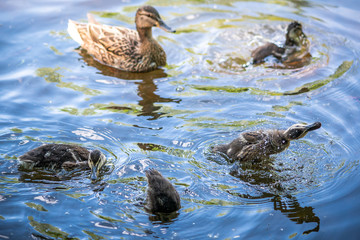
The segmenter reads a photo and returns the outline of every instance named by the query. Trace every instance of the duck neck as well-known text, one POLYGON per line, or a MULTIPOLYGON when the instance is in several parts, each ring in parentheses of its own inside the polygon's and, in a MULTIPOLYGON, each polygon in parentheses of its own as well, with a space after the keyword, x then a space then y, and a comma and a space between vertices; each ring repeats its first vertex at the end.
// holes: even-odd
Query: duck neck
POLYGON ((152 38, 152 29, 150 28, 141 28, 137 27, 137 30, 139 35, 140 41, 142 44, 150 42, 152 38))
POLYGON ((274 153, 278 153, 283 151, 284 150, 289 146, 290 142, 290 141, 286 139, 285 134, 285 130, 276 130, 271 133, 270 137, 269 137, 272 148, 272 152, 274 153))

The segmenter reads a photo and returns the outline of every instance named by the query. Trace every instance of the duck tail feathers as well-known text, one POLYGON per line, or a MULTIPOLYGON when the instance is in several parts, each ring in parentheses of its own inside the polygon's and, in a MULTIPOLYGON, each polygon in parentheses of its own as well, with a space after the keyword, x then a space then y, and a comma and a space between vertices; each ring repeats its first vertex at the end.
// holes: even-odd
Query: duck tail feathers
POLYGON ((77 23, 69 19, 68 24, 68 28, 67 30, 70 36, 73 40, 77 42, 81 45, 83 45, 84 42, 83 41, 78 31, 77 27, 77 23))

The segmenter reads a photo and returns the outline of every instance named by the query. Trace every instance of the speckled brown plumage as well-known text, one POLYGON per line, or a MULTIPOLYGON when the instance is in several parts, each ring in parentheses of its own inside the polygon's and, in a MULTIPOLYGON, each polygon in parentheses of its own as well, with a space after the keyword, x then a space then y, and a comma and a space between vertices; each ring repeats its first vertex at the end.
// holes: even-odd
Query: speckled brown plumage
POLYGON ((298 124, 293 125, 286 130, 261 130, 241 133, 239 137, 232 141, 231 143, 222 145, 215 146, 213 149, 214 152, 218 151, 224 153, 232 159, 232 161, 259 161, 273 154, 279 153, 283 151, 290 146, 290 140, 295 140, 303 137, 310 131, 316 130, 321 127, 321 122, 316 122, 310 125, 298 124))
POLYGON ((90 14, 89 17, 89 23, 85 24, 69 20, 68 32, 73 39, 81 44, 82 48, 86 49, 95 59, 102 63, 118 69, 130 72, 146 72, 154 70, 159 67, 166 65, 166 54, 163 49, 152 36, 152 27, 156 26, 168 32, 173 32, 162 20, 156 9, 150 6, 143 6, 138 9, 136 15, 135 19, 137 31, 126 28, 106 25, 102 25, 96 22, 90 14))

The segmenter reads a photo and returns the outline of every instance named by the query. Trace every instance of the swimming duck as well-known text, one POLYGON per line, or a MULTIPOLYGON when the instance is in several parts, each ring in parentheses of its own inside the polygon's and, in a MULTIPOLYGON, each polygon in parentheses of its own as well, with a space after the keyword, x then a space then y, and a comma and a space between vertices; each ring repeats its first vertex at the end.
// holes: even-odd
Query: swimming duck
POLYGON ((142 6, 137 10, 135 20, 137 31, 122 27, 118 27, 106 25, 102 25, 95 21, 92 15, 88 14, 89 23, 85 24, 69 20, 68 27, 69 35, 85 49, 98 61, 102 63, 121 70, 131 72, 147 72, 166 65, 166 55, 163 49, 152 36, 152 27, 158 27, 168 32, 175 32, 163 22, 157 10, 151 6, 142 6))
POLYGON ((301 24, 295 21, 288 25, 286 36, 286 40, 284 46, 280 47, 273 43, 268 42, 264 45, 259 47, 253 51, 252 51, 251 55, 254 64, 263 62, 265 58, 271 55, 275 57, 285 64, 287 63, 292 64, 290 63, 298 62, 302 60, 302 58, 308 58, 310 54, 308 51, 309 49, 309 44, 306 35, 303 33, 301 24))
POLYGON ((74 168, 80 168, 91 169, 91 179, 96 179, 100 169, 105 164, 106 160, 105 155, 98 150, 94 150, 90 151, 85 148, 76 145, 60 144, 46 144, 31 150, 18 158, 21 162, 22 166, 26 168, 41 167, 52 169, 58 169, 62 168, 66 170, 70 170, 74 168))
POLYGON ((174 212, 180 209, 181 207, 180 201, 180 197, 174 186, 170 182, 169 180, 162 176, 160 172, 155 169, 150 169, 150 170, 145 171, 148 183, 147 196, 146 202, 145 209, 153 213, 169 213, 174 212))
POLYGON ((290 146, 290 141, 302 138, 309 132, 321 128, 321 122, 316 122, 309 125, 299 124, 295 124, 285 130, 261 130, 241 133, 239 137, 232 141, 231 143, 222 145, 215 146, 213 149, 214 153, 216 151, 224 153, 232 159, 232 161, 254 161, 254 162, 262 160, 270 155, 280 153, 290 146))

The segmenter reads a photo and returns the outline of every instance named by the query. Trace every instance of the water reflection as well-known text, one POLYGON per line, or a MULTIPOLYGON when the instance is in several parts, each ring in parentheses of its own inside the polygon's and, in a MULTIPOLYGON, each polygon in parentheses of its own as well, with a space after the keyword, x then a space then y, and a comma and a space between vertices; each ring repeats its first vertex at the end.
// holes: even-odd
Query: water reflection
MULTIPOLYGON (((161 106, 156 106, 156 103, 170 103, 168 102, 180 103, 182 99, 172 98, 164 98, 156 94, 157 86, 154 82, 155 79, 168 77, 167 76, 163 69, 158 69, 154 71, 147 73, 134 73, 121 71, 117 69, 104 65, 98 62, 83 49, 79 49, 78 51, 80 55, 87 65, 94 67, 98 69, 102 75, 113 77, 126 80, 142 80, 134 83, 138 86, 137 94, 141 99, 138 104, 142 107, 138 116, 150 116, 149 120, 156 120, 166 113, 159 111, 161 108, 161 106)), ((129 107, 119 106, 107 106, 106 109, 119 110, 123 110, 129 107)))
POLYGON ((310 223, 316 223, 316 227, 312 229, 307 230, 302 233, 304 234, 308 234, 312 232, 318 232, 320 228, 320 218, 314 214, 314 208, 310 206, 301 207, 298 201, 294 196, 288 195, 284 197, 277 195, 278 196, 274 196, 271 200, 274 204, 274 210, 278 210, 291 220, 297 224, 310 223))
POLYGON ((154 224, 165 224, 174 222, 178 218, 179 214, 178 212, 174 212, 169 214, 161 213, 155 214, 149 213, 149 220, 154 224))
POLYGON ((274 159, 270 158, 267 160, 258 164, 239 164, 237 163, 233 165, 230 171, 231 175, 238 178, 247 183, 249 183, 253 186, 258 188, 261 192, 260 196, 255 196, 239 194, 240 197, 251 199, 270 198, 273 205, 274 210, 279 211, 291 220, 297 224, 310 223, 316 223, 316 227, 303 232, 303 234, 308 234, 312 232, 318 232, 320 228, 320 219, 314 212, 314 208, 310 206, 301 207, 296 197, 291 194, 291 190, 284 187, 283 183, 287 180, 282 178, 276 169, 271 164, 274 159))

